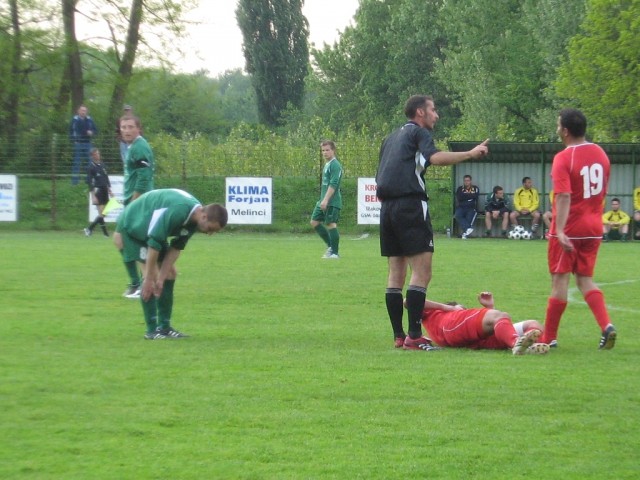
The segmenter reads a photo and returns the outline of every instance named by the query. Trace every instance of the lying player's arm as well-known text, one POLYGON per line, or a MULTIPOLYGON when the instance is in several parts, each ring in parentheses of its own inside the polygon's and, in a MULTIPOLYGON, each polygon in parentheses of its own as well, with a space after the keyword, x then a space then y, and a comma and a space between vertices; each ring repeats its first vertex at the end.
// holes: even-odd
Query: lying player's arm
POLYGON ((460 305, 449 305, 441 303, 428 300, 425 300, 425 304, 424 308, 427 309, 439 310, 448 311, 453 311, 465 309, 460 305))
POLYGON ((494 307, 494 300, 493 296, 491 292, 481 292, 478 296, 478 300, 480 304, 486 308, 493 309, 494 307))

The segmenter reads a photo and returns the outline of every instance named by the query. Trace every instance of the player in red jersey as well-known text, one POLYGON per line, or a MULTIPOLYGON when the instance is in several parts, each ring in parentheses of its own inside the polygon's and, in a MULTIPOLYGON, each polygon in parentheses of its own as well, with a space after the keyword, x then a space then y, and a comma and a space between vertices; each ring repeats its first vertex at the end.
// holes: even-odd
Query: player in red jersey
POLYGON ((551 174, 553 182, 554 196, 548 253, 548 264, 552 279, 552 291, 548 300, 544 330, 542 341, 557 346, 556 338, 561 317, 567 305, 568 287, 571 274, 575 276, 576 284, 593 314, 602 332, 599 349, 610 349, 614 347, 617 331, 610 321, 603 294, 592 279, 601 239, 603 204, 607 192, 610 170, 610 162, 602 147, 585 140, 587 121, 583 113, 575 109, 563 109, 558 116, 557 132, 566 148, 554 157, 551 174))
POLYGON ((508 313, 494 309, 494 300, 491 292, 481 292, 478 297, 479 302, 485 308, 466 309, 461 305, 454 302, 446 304, 426 300, 422 316, 422 324, 428 334, 435 343, 443 347, 478 349, 489 349, 502 350, 511 349, 514 355, 521 355, 527 353, 542 354, 547 353, 549 349, 548 345, 536 342, 542 332, 542 325, 533 319, 513 324, 508 313))

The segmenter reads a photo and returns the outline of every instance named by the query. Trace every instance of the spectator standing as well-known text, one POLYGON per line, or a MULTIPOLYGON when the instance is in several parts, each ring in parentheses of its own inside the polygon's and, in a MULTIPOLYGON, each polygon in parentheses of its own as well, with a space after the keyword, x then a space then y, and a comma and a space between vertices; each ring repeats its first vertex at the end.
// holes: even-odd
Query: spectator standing
POLYGON ((611 201, 611 210, 604 213, 602 217, 603 225, 603 240, 608 242, 611 238, 610 233, 615 232, 622 242, 626 242, 629 229, 630 216, 620 209, 620 200, 614 197, 611 201))
POLYGON ((486 226, 485 236, 491 237, 492 223, 495 220, 502 219, 501 228, 501 236, 507 238, 507 230, 511 208, 509 198, 505 195, 504 190, 500 185, 494 186, 491 194, 487 195, 484 207, 485 213, 485 228, 486 226))
POLYGON ((414 95, 407 100, 404 111, 407 122, 388 136, 381 145, 378 170, 376 175, 377 195, 381 202, 380 221, 380 241, 381 255, 388 258, 388 275, 385 299, 387 311, 395 339, 395 346, 409 350, 420 350, 427 351, 433 349, 430 340, 422 336, 421 316, 432 271, 432 256, 434 251, 433 232, 430 219, 424 176, 426 168, 430 165, 451 165, 488 155, 487 139, 468 152, 442 152, 437 149, 431 134, 439 117, 432 97, 424 95, 414 95), (403 292, 408 266, 412 270, 406 294, 406 303, 409 321, 407 336, 403 327, 403 292))
POLYGON ((510 214, 511 223, 512 227, 518 225, 518 217, 522 215, 530 215, 532 218, 531 232, 535 234, 539 226, 541 214, 538 209, 539 207, 539 195, 537 189, 534 188, 530 177, 524 177, 522 180, 522 186, 514 192, 514 205, 513 210, 510 214))
POLYGON ((456 204, 455 217, 462 233, 461 236, 462 239, 466 239, 474 232, 473 225, 477 216, 477 209, 479 194, 479 188, 472 184, 472 176, 467 174, 463 178, 463 185, 459 186, 456 191, 456 204))
POLYGON ((605 152, 600 146, 586 141, 587 118, 578 109, 563 109, 558 116, 557 133, 566 147, 553 158, 551 174, 554 192, 553 213, 548 248, 548 265, 552 282, 551 294, 548 300, 544 330, 541 342, 556 346, 559 323, 567 305, 569 281, 572 273, 575 277, 575 281, 602 332, 599 344, 599 349, 610 349, 614 347, 617 335, 615 327, 611 324, 603 293, 593 281, 593 274, 602 237, 602 205, 606 195, 610 172, 610 162, 605 152))
POLYGON ((322 175, 321 190, 320 198, 316 204, 312 213, 310 224, 328 247, 322 258, 327 259, 339 259, 339 233, 337 227, 342 207, 342 199, 340 187, 343 172, 342 167, 335 154, 336 150, 335 143, 329 140, 321 141, 321 152, 325 161, 322 175))
POLYGON ((92 148, 90 153, 92 161, 87 171, 86 183, 87 183, 92 200, 98 211, 98 215, 88 227, 84 228, 84 232, 86 236, 91 236, 94 228, 99 224, 105 237, 109 236, 104 219, 103 212, 105 206, 113 195, 109 178, 103 163, 102 163, 100 151, 96 148, 92 148))
POLYGON ((97 135, 98 131, 96 124, 88 114, 88 108, 84 105, 80 105, 77 110, 77 114, 73 116, 70 124, 69 131, 70 140, 73 144, 72 184, 76 186, 79 182, 79 176, 81 169, 84 170, 83 163, 87 168, 91 162, 90 155, 90 151, 92 147, 92 138, 97 135))

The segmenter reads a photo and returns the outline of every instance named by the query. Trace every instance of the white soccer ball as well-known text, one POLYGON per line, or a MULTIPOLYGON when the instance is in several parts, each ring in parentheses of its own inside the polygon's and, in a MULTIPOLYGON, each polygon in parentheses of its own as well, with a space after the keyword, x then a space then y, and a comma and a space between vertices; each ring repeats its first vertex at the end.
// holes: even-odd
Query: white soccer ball
POLYGON ((509 232, 508 237, 509 239, 520 240, 522 237, 522 233, 516 228, 515 228, 509 232))
POLYGON ((521 225, 516 225, 513 230, 521 234, 521 235, 525 232, 525 228, 521 225))
POLYGON ((526 230, 521 234, 521 238, 525 240, 529 240, 532 238, 532 234, 530 231, 526 231, 526 230))

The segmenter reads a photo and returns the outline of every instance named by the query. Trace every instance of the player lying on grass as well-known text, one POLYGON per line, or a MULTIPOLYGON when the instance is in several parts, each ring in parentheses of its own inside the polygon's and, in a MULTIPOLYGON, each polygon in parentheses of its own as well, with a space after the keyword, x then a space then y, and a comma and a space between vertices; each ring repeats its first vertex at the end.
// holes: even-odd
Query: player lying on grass
POLYGON ((141 289, 141 300, 147 331, 144 338, 149 340, 186 337, 172 327, 170 323, 173 305, 173 292, 177 272, 174 265, 191 236, 197 231, 210 235, 222 229, 227 223, 228 214, 224 206, 217 204, 202 206, 199 201, 187 192, 176 189, 161 189, 148 192, 142 195, 135 201, 126 206, 118 220, 117 229, 121 235, 122 245, 115 245, 122 250, 124 261, 144 261, 144 274, 141 289))
POLYGON ((429 335, 437 345, 444 347, 478 349, 511 349, 514 355, 533 354, 546 354, 549 350, 549 345, 535 342, 542 333, 542 325, 534 320, 527 320, 513 324, 508 313, 494 309, 494 302, 493 295, 489 292, 483 292, 478 295, 478 299, 483 308, 468 309, 455 302, 444 304, 427 300, 422 315, 422 324, 429 335))

